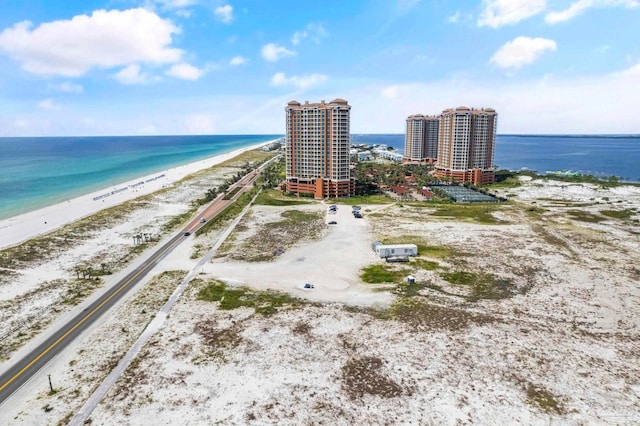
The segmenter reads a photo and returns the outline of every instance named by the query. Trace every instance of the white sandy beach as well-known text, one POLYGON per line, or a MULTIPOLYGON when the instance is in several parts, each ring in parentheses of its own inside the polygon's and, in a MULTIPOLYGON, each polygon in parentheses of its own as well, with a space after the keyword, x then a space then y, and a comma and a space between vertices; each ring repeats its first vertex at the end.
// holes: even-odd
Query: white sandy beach
POLYGON ((274 140, 253 145, 222 154, 213 157, 137 178, 66 201, 0 221, 0 249, 14 245, 39 235, 47 233, 62 226, 110 207, 115 206, 129 200, 158 191, 176 182, 193 173, 221 163, 246 151, 258 148, 276 141, 274 140))
MULTIPOLYGON (((91 415, 92 424, 283 424, 365 423, 370 424, 637 424, 640 401, 637 364, 639 311, 638 268, 640 188, 627 186, 606 189, 591 185, 526 179, 524 186, 500 192, 512 194, 519 204, 502 206, 493 213, 503 223, 488 225, 432 215, 426 207, 364 205, 365 220, 353 219, 346 205, 325 220, 338 220, 336 227, 327 227, 318 240, 301 242, 274 261, 250 263, 219 258, 204 267, 199 279, 218 279, 259 289, 277 289, 314 302, 295 309, 284 309, 271 316, 255 315, 252 309, 219 310, 216 304, 195 299, 202 284, 194 282, 175 306, 165 326, 144 347, 141 354, 91 415), (459 251, 458 257, 434 258, 444 269, 418 271, 416 279, 437 286, 419 291, 435 310, 423 312, 425 318, 417 323, 380 318, 344 305, 368 306, 389 303, 395 296, 362 284, 358 277, 363 265, 381 263, 368 248, 372 240, 412 234, 428 239, 430 245, 459 251), (496 273, 524 288, 510 298, 469 302, 460 297, 465 288, 447 283, 439 273, 458 268, 496 273), (377 370, 360 380, 400 388, 400 394, 350 393, 346 367, 363 360, 379 360, 377 370), (578 220, 568 212, 579 210, 597 216, 603 211, 629 209, 635 212, 630 219, 608 219, 597 222, 578 220), (299 288, 306 280, 316 285, 310 292, 299 288), (470 249, 485 254, 479 258, 465 255, 470 249), (529 216, 533 207, 540 208, 538 215, 529 216)), ((190 271, 198 260, 190 255, 215 234, 188 239, 146 278, 140 289, 42 370, 3 407, 0 418, 8 424, 64 424, 135 339, 180 279, 167 277, 151 284, 150 277, 165 271, 190 271), (48 396, 48 373, 60 391, 48 396)), ((280 220, 280 213, 293 207, 255 206, 231 241, 238 246, 260 226, 280 220)), ((100 234, 83 244, 82 251, 95 252, 105 240, 100 234)), ((143 214, 118 227, 118 233, 132 232, 143 214)), ((293 208, 309 212, 326 210, 326 205, 316 203, 293 208)), ((72 265, 79 252, 49 262, 72 265)), ((179 204, 181 189, 161 202, 179 204)), ((20 281, 27 287, 37 282, 25 272, 20 281)))

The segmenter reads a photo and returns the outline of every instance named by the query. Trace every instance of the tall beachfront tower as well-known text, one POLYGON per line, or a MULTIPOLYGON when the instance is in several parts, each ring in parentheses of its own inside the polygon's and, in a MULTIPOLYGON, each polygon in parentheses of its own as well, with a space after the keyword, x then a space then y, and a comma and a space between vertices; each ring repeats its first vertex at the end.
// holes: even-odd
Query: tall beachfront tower
POLYGON ((355 195, 355 180, 350 177, 350 106, 346 100, 335 99, 329 103, 311 103, 307 101, 302 105, 295 100, 288 103, 286 107, 286 138, 285 142, 286 162, 286 191, 297 194, 309 194, 317 198, 329 198, 350 196, 355 195))
POLYGON ((432 163, 437 159, 438 151, 439 121, 439 116, 425 116, 421 114, 416 114, 408 117, 406 121, 405 148, 405 153, 403 158, 403 162, 408 163, 432 163))
POLYGON ((497 121, 497 112, 492 108, 476 109, 464 107, 444 110, 440 117, 440 131, 439 136, 438 159, 436 163, 436 176, 440 178, 450 178, 457 182, 470 182, 475 185, 495 182, 494 156, 497 121))

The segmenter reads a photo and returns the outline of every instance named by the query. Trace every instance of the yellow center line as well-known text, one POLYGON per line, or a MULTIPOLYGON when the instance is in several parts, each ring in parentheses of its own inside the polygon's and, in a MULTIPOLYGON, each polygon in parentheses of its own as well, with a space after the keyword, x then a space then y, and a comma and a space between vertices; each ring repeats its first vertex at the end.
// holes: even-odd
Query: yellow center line
MULTIPOLYGON (((8 386, 27 370, 37 362, 71 333, 93 315, 109 301, 127 286, 142 273, 148 272, 150 263, 154 261, 163 255, 169 250, 182 241, 178 238, 175 242, 162 251, 157 253, 148 259, 146 267, 137 272, 137 273, 124 283, 113 293, 99 305, 86 315, 70 329, 42 352, 6 382, 0 386, 0 392, 8 386)), ((208 207, 205 211, 213 207, 215 211, 215 207, 222 206, 230 203, 223 203, 217 206, 215 203, 208 207)), ((194 225, 195 220, 186 227, 188 228, 194 225)))
POLYGON ((99 305, 85 316, 69 330, 43 351, 33 360, 7 381, 0 386, 0 391, 4 390, 10 384, 57 345, 71 333, 93 315, 124 288, 128 286, 134 279, 144 272, 148 272, 150 263, 165 254, 168 250, 173 248, 176 243, 180 243, 181 239, 177 239, 174 243, 170 245, 164 250, 157 253, 149 259, 148 258, 147 266, 139 271, 122 285, 113 293, 99 305))

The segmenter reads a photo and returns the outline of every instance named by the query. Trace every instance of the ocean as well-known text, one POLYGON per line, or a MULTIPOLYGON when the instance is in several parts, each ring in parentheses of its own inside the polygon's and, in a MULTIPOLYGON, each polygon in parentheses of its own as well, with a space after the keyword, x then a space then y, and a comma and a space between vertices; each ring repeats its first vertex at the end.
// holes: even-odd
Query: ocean
MULTIPOLYGON (((550 171, 572 171, 602 177, 617 176, 622 180, 632 182, 640 182, 640 135, 497 135, 496 142, 495 163, 499 169, 520 170, 529 170, 544 174, 550 171)), ((400 152, 404 152, 404 134, 388 134, 386 135, 352 135, 352 143, 383 144, 396 148, 400 152)))
MULTIPOLYGON (((87 137, 13 138, 0 138, 0 219, 4 219, 150 174, 231 151, 235 149, 278 138, 283 135, 220 135, 216 136, 87 137)), ((603 177, 615 175, 626 181, 640 182, 640 136, 595 136, 497 135, 495 161, 499 168, 515 170, 527 169, 539 172, 571 170, 603 177)), ((383 144, 393 147, 402 152, 404 148, 404 134, 352 135, 352 143, 383 144)))
POLYGON ((236 149, 279 138, 282 135, 217 135, 213 136, 155 136, 133 137, 46 137, 0 138, 0 220, 60 202, 146 175, 232 151, 236 149))

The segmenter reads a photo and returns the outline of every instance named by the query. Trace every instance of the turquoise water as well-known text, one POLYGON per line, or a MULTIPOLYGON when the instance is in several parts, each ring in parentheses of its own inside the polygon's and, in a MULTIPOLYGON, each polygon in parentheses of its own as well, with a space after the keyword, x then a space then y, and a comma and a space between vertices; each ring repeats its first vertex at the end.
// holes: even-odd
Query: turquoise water
MULTIPOLYGON (((526 169, 543 174, 549 171, 565 171, 570 170, 584 174, 590 174, 600 177, 617 176, 625 181, 640 182, 640 135, 496 135, 495 164, 501 169, 517 170, 526 169)), ((387 135, 352 135, 352 143, 383 144, 394 147, 400 152, 404 152, 404 134, 389 134, 387 135)))
MULTIPOLYGON (((0 220, 82 195, 139 177, 227 152, 243 147, 279 138, 282 135, 227 135, 219 136, 100 137, 44 138, 0 138, 0 220)), ((543 173, 547 171, 570 170, 602 176, 618 176, 627 181, 640 181, 640 136, 620 135, 595 135, 573 136, 551 135, 497 135, 495 161, 499 168, 517 170, 525 168, 543 173)), ((404 134, 386 135, 352 135, 352 143, 384 144, 404 150, 404 134)))
POLYGON ((0 220, 37 209, 162 170, 204 159, 247 146, 279 138, 282 135, 226 135, 222 136, 164 136, 142 137, 63 137, 41 138, 0 138, 0 220))

